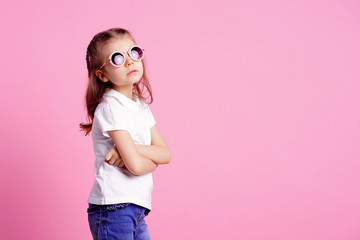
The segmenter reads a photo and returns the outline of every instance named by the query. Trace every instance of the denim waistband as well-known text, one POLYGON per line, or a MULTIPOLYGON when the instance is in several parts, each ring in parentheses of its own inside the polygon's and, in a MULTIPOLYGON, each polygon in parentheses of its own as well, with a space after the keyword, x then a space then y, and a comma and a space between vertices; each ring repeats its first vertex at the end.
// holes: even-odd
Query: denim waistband
POLYGON ((88 202, 89 208, 96 209, 100 209, 102 208, 108 210, 114 210, 123 208, 131 204, 139 208, 143 208, 146 216, 152 211, 148 209, 133 203, 127 202, 126 203, 122 203, 110 204, 101 205, 89 203, 88 202))

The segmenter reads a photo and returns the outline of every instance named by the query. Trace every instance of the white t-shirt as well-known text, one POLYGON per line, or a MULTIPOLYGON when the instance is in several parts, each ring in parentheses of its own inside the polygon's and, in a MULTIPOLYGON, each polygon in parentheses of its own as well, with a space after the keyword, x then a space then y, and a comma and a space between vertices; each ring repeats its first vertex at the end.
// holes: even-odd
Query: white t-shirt
POLYGON ((116 130, 124 130, 128 131, 135 143, 143 145, 151 145, 151 137, 150 128, 157 124, 147 103, 140 101, 136 96, 136 102, 127 97, 121 93, 113 89, 108 89, 104 94, 103 100, 99 104, 95 111, 92 128, 92 135, 94 151, 96 159, 94 168, 95 170, 95 180, 88 199, 89 203, 101 205, 131 202, 151 210, 151 195, 153 188, 153 182, 152 173, 148 173, 140 176, 135 175, 125 168, 121 168, 111 165, 104 161, 106 155, 115 145, 107 131, 116 130))

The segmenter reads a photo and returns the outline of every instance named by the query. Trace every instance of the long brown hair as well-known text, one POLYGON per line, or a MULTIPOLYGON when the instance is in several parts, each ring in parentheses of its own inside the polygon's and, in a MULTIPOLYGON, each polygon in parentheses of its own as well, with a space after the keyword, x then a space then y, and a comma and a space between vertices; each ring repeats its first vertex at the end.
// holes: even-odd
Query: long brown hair
MULTIPOLYGON (((80 130, 85 132, 85 136, 89 134, 92 130, 92 126, 95 110, 98 105, 102 100, 103 95, 108 88, 112 88, 112 85, 110 81, 106 82, 101 81, 95 74, 95 71, 102 65, 101 52, 102 47, 109 41, 115 38, 119 37, 128 36, 136 43, 130 32, 128 30, 121 28, 111 28, 107 30, 100 32, 93 37, 87 48, 86 59, 89 80, 85 98, 87 111, 87 116, 89 123, 80 123, 80 130)), ((133 94, 137 96, 141 102, 147 99, 143 96, 144 92, 144 87, 146 87, 151 99, 150 104, 153 102, 151 87, 146 74, 145 57, 142 59, 143 67, 143 74, 142 79, 133 85, 133 94)))

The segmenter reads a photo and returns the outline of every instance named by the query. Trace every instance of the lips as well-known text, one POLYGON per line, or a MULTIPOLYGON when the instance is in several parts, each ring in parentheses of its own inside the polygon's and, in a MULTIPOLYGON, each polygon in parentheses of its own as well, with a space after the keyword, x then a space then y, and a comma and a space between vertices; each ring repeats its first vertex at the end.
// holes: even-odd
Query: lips
POLYGON ((138 70, 134 70, 130 71, 127 75, 129 75, 133 73, 136 73, 137 71, 138 70))

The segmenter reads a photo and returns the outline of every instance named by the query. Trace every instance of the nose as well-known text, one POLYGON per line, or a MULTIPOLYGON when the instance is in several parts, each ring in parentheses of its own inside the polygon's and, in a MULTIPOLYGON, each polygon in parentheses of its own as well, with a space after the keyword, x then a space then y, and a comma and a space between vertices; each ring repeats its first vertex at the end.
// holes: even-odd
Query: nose
POLYGON ((135 61, 131 58, 129 53, 127 53, 126 59, 126 63, 125 63, 127 66, 133 64, 134 62, 135 61))

